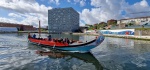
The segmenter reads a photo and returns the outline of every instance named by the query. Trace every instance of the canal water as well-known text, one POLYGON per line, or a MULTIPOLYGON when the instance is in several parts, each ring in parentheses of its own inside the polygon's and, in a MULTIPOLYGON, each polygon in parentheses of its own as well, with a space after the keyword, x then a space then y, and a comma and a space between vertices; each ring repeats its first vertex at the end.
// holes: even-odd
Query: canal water
MULTIPOLYGON (((91 50, 90 53, 77 53, 61 52, 46 48, 43 48, 37 45, 34 45, 28 42, 26 33, 19 33, 21 34, 13 33, 9 33, 11 34, 6 33, 4 34, 0 34, 0 70, 149 70, 150 66, 150 41, 135 40, 118 38, 105 37, 104 43, 103 41, 102 44, 91 50)), ((52 37, 57 38, 59 37, 73 39, 83 41, 87 41, 92 40, 95 36, 75 35, 59 35, 53 34, 52 37)), ((42 34, 42 37, 46 37, 49 35, 45 34, 42 34)))

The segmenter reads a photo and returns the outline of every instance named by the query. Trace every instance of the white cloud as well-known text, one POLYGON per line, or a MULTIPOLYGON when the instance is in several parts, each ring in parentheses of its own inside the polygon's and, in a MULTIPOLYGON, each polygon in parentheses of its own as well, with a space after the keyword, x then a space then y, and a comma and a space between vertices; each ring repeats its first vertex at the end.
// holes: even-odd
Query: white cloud
MULTIPOLYGON (((143 0, 139 2, 132 4, 134 5, 129 5, 129 4, 124 1, 126 0, 91 0, 91 6, 93 6, 93 8, 87 9, 86 8, 79 12, 80 14, 80 19, 85 22, 83 23, 82 21, 80 25, 84 25, 84 23, 91 24, 93 24, 105 21, 105 22, 110 19, 120 19, 126 17, 133 17, 146 16, 150 16, 149 13, 129 14, 132 13, 137 12, 150 11, 150 6, 148 4, 147 0, 143 0), (124 11, 126 12, 126 15, 121 15, 123 10, 124 11)), ((8 14, 8 15, 10 18, 9 19, 2 17, 1 16, 0 21, 3 21, 16 23, 31 24, 35 26, 39 25, 38 24, 38 20, 40 19, 41 20, 41 24, 43 24, 43 26, 46 26, 48 22, 48 9, 52 9, 52 7, 47 7, 44 5, 40 5, 34 0, 0 0, 0 8, 10 11, 15 11, 15 13, 13 12, 8 14), (23 19, 18 21, 17 19, 19 19, 21 18, 23 19)), ((81 7, 86 5, 86 0, 66 0, 69 2, 79 3, 81 7)), ((60 5, 59 0, 49 0, 49 2, 54 3, 57 5, 60 5)))
POLYGON ((9 16, 12 17, 10 20, 9 19, 6 20, 6 18, 5 19, 4 18, 0 20, 4 21, 4 22, 10 22, 11 23, 11 22, 14 22, 19 24, 32 25, 36 27, 38 27, 38 22, 39 22, 39 19, 41 21, 41 25, 42 27, 46 27, 48 25, 48 19, 47 19, 48 17, 46 17, 44 15, 41 14, 36 14, 36 13, 16 14, 16 13, 9 13, 9 16), (16 19, 19 19, 22 18, 23 20, 20 21, 16 21, 16 19), (9 21, 8 21, 9 20, 9 21))
POLYGON ((85 23, 82 21, 80 21, 80 25, 78 26, 85 26, 85 23))
POLYGON ((8 16, 16 18, 23 18, 19 15, 14 13, 9 13, 8 16))
POLYGON ((148 7, 149 6, 146 0, 144 0, 140 2, 140 5, 144 7, 148 7))
POLYGON ((41 22, 42 27, 47 26, 45 25, 49 25, 48 24, 47 20, 48 22, 47 17, 44 16, 40 14, 36 14, 36 16, 33 16, 32 13, 30 14, 26 14, 26 18, 22 21, 20 22, 25 24, 26 23, 30 25, 34 25, 34 26, 38 27, 39 19, 41 22), (31 21, 31 19, 32 19, 32 20, 31 21))
POLYGON ((9 10, 14 11, 16 12, 14 13, 10 13, 7 15, 11 17, 9 18, 3 18, 5 17, 1 18, 0 22, 1 21, 14 23, 23 24, 28 24, 33 25, 37 27, 39 18, 41 20, 41 24, 44 24, 41 26, 45 26, 48 25, 48 19, 47 21, 48 15, 48 9, 52 9, 53 8, 49 6, 49 7, 44 6, 46 5, 40 5, 34 0, 0 0, 0 8, 2 8, 9 11, 9 10))
POLYGON ((81 20, 82 20, 86 21, 84 22, 90 24, 99 22, 99 20, 100 16, 96 15, 99 14, 99 9, 97 8, 95 8, 90 11, 89 9, 86 9, 82 10, 82 13, 80 13, 81 20))
POLYGON ((150 16, 148 12, 146 15, 146 13, 130 14, 131 13, 137 12, 150 11, 150 6, 149 6, 147 1, 145 0, 143 0, 139 2, 132 4, 134 5, 130 5, 126 2, 125 1, 125 0, 91 0, 91 6, 94 6, 94 8, 88 9, 83 9, 81 13, 80 11, 80 16, 81 20, 82 20, 87 24, 93 24, 102 22, 106 22, 108 20, 112 19, 116 19, 118 20, 124 18, 139 17, 150 16), (122 15, 122 11, 125 11, 126 14, 124 15, 122 15))
POLYGON ((67 0, 67 2, 72 2, 69 0, 67 0))
POLYGON ((84 2, 87 0, 81 0, 80 2, 80 6, 85 6, 86 3, 84 2))
POLYGON ((0 17, 0 22, 9 22, 13 23, 17 23, 19 22, 13 19, 14 18, 9 19, 4 17, 0 17))
POLYGON ((86 0, 74 0, 75 5, 77 3, 79 3, 81 7, 85 6, 86 4, 86 0))
POLYGON ((9 2, 7 1, 9 0, 0 0, 0 8, 8 9, 9 10, 13 10, 20 13, 38 13, 42 14, 46 16, 47 15, 47 11, 48 9, 52 9, 52 7, 47 7, 44 5, 40 5, 36 2, 33 0, 26 0, 28 1, 24 0, 13 0, 9 2))
POLYGON ((121 6, 124 1, 125 0, 118 0, 120 1, 116 0, 118 1, 114 0, 91 0, 91 5, 95 7, 90 10, 91 9, 83 9, 81 13, 80 14, 81 20, 85 21, 85 23, 89 24, 93 24, 101 22, 104 22, 105 20, 105 22, 110 19, 114 19, 112 18, 117 19, 121 17, 120 13, 121 15, 121 10, 122 6, 121 6))
POLYGON ((55 3, 53 4, 59 5, 59 3, 60 5, 59 0, 49 0, 50 3, 55 3))
POLYGON ((75 3, 76 1, 76 3, 81 1, 79 0, 74 0, 75 3))
POLYGON ((150 14, 149 16, 150 12, 146 12, 149 11, 150 11, 150 7, 147 2, 146 0, 142 0, 141 2, 138 2, 132 5, 128 5, 124 7, 125 10, 127 14, 126 17, 137 17, 150 16, 150 14))

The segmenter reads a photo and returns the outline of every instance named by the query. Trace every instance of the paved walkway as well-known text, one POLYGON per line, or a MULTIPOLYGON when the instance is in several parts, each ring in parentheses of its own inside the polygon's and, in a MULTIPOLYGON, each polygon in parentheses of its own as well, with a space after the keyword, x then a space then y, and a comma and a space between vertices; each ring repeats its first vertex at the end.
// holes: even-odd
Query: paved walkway
POLYGON ((146 39, 150 39, 150 36, 133 36, 136 38, 141 38, 146 39))
POLYGON ((150 36, 140 36, 128 35, 115 35, 107 34, 103 34, 106 36, 112 36, 117 37, 130 38, 135 38, 142 39, 146 39, 150 40, 150 36))
MULTIPOLYGON (((150 40, 150 36, 140 36, 128 35, 116 35, 108 34, 104 34, 104 36, 119 37, 124 38, 137 39, 141 39, 144 40, 142 39, 146 40, 150 40)), ((76 35, 76 34, 79 35, 83 35, 83 34, 87 35, 87 33, 72 33, 76 35)), ((90 34, 92 33, 88 34, 89 35, 100 35, 98 34, 94 34, 96 33, 90 34)))

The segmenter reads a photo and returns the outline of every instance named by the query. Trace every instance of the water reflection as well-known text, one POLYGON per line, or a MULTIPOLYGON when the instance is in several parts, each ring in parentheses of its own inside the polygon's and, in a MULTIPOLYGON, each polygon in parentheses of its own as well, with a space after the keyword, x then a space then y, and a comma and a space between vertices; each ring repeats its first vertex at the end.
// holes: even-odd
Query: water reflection
POLYGON ((118 38, 106 37, 104 41, 101 45, 101 46, 98 47, 93 50, 94 53, 92 54, 97 55, 98 59, 103 66, 103 68, 106 68, 112 70, 117 70, 115 69, 120 70, 149 70, 150 64, 149 66, 150 62, 150 56, 147 54, 150 54, 150 41, 135 40, 129 39, 118 38))
MULTIPOLYGON (((31 62, 16 68, 11 68, 10 69, 17 70, 103 70, 103 68, 100 64, 98 60, 90 53, 69 53, 63 52, 47 51, 36 51, 36 55, 37 54, 42 57, 44 58, 37 59, 33 61, 31 61, 31 62), (48 56, 47 58, 45 57, 48 56)), ((8 68, 5 70, 9 69, 9 68, 8 68)))
MULTIPOLYGON (((109 37, 111 38, 106 38, 105 42, 107 46, 107 48, 109 48, 114 49, 112 48, 116 49, 120 47, 120 48, 124 49, 124 48, 133 50, 139 52, 141 52, 143 50, 145 52, 150 52, 149 48, 150 50, 150 46, 148 45, 150 45, 150 41, 146 41, 136 40, 127 39, 117 38, 113 38, 109 37), (114 48, 115 47, 117 48, 114 48)), ((127 51, 129 51, 128 49, 127 51)))
MULTIPOLYGON (((89 52, 90 53, 71 53, 67 52, 55 51, 37 51, 35 52, 41 56, 48 56, 51 60, 51 58, 54 59, 60 58, 61 59, 62 58, 66 61, 73 60, 71 59, 76 59, 81 60, 86 63, 92 63, 92 65, 94 65, 96 69, 97 70, 102 70, 103 68, 100 64, 98 60, 93 56, 94 55, 89 52)), ((81 66, 77 65, 77 68, 79 66, 79 68, 76 69, 79 70, 81 68, 82 70, 82 65, 79 65, 81 66)))

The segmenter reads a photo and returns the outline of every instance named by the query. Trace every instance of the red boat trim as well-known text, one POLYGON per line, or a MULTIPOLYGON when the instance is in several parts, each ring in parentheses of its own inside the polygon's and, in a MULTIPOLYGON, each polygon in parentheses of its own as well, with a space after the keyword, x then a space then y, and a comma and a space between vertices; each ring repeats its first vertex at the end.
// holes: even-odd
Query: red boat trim
MULTIPOLYGON (((56 47, 62 48, 67 47, 76 47, 86 45, 90 44, 96 41, 96 39, 92 40, 92 41, 81 44, 77 45, 73 45, 63 46, 53 46, 49 45, 41 44, 34 42, 32 43, 34 43, 45 46, 56 47)), ((33 41, 30 41, 30 38, 29 41, 31 42, 33 41)), ((36 40, 38 40, 37 38, 36 40)), ((32 39, 33 39, 33 38, 32 37, 32 39)))

